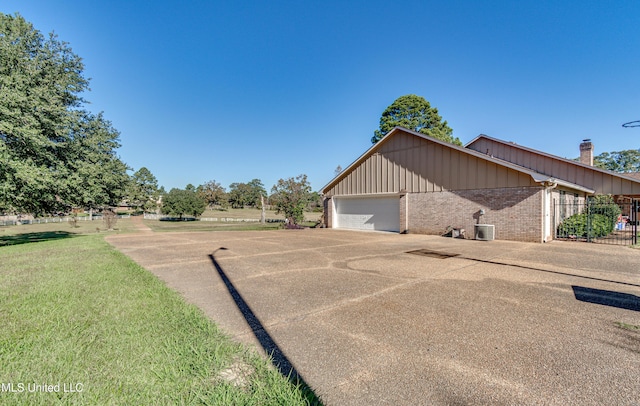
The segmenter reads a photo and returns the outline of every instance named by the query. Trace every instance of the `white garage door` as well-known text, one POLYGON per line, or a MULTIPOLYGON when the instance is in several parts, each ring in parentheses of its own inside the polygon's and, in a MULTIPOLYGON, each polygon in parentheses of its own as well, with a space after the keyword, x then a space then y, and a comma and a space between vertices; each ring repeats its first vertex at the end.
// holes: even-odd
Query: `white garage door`
POLYGON ((335 214, 333 228, 339 228, 368 230, 389 231, 399 232, 399 197, 378 197, 376 198, 334 198, 334 202, 335 214))

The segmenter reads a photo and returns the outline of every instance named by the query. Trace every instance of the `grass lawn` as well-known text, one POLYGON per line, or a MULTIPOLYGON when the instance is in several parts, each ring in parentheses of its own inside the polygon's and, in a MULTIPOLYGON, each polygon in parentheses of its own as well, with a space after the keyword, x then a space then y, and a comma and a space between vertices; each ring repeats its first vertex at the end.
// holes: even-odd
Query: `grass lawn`
MULTIPOLYGON (((262 224, 252 221, 242 222, 237 219, 260 219, 261 210, 252 208, 238 209, 230 208, 226 210, 206 210, 201 217, 206 218, 215 218, 219 221, 171 221, 143 220, 144 224, 154 231, 162 232, 199 231, 230 231, 271 230, 283 228, 282 223, 270 223, 262 224), (224 219, 235 219, 229 222, 224 219)), ((102 220, 85 221, 78 220, 75 227, 69 222, 7 226, 0 226, 0 246, 36 241, 42 239, 42 233, 51 233, 43 238, 48 239, 79 234, 103 234, 124 233, 136 230, 130 219, 118 219, 113 230, 107 230, 102 220)), ((305 212, 305 222, 301 225, 309 227, 314 226, 321 216, 320 212, 305 212)), ((273 211, 266 211, 266 219, 284 219, 283 214, 277 214, 273 211)))
POLYGON ((158 279, 103 241, 103 233, 71 234, 76 229, 38 231, 34 226, 16 226, 0 232, 0 240, 6 244, 0 247, 0 326, 0 405, 51 404, 139 404, 292 405, 313 403, 313 395, 295 386, 255 352, 229 340, 199 309, 186 303, 158 279), (14 230, 20 227, 31 235, 27 238, 14 230))
POLYGON ((170 221, 148 220, 144 220, 144 224, 156 232, 177 232, 200 231, 232 231, 269 230, 277 230, 283 227, 281 223, 268 223, 262 224, 254 222, 223 222, 201 221, 170 221))
MULTIPOLYGON (((203 213, 201 217, 222 218, 245 218, 260 219, 261 213, 261 209, 251 208, 246 208, 240 209, 229 208, 225 210, 214 210, 208 209, 203 213)), ((322 213, 320 212, 304 212, 305 221, 317 221, 320 217, 322 213)), ((266 218, 273 219, 284 219, 283 213, 277 214, 275 210, 266 210, 266 218)))
POLYGON ((103 220, 83 221, 78 221, 75 227, 70 222, 18 225, 0 226, 0 248, 4 245, 10 245, 52 239, 56 236, 60 237, 89 234, 101 234, 126 233, 136 230, 130 219, 118 219, 113 230, 107 231, 103 220))
MULTIPOLYGON (((214 218, 218 221, 172 221, 144 220, 144 224, 154 231, 229 231, 271 230, 283 228, 282 223, 265 223, 264 225, 258 222, 252 221, 243 222, 238 220, 247 219, 253 220, 260 219, 261 214, 261 210, 252 208, 236 209, 230 208, 226 210, 207 210, 202 214, 201 218, 214 218)), ((314 226, 321 216, 320 212, 304 212, 305 222, 301 225, 309 227, 314 226)), ((266 219, 284 219, 284 215, 268 210, 266 213, 266 219)))
MULTIPOLYGON (((45 239, 53 239, 79 235, 94 234, 109 235, 115 233, 126 233, 136 231, 131 219, 119 219, 113 230, 107 231, 102 220, 86 221, 78 221, 75 228, 69 223, 55 223, 22 225, 0 226, 0 246, 39 241, 45 239)), ((275 230, 283 227, 283 223, 268 223, 233 221, 173 221, 143 220, 143 223, 154 231, 161 232, 215 231, 228 231, 275 230)), ((250 209, 233 209, 241 212, 234 212, 227 218, 246 219, 254 218, 250 209), (249 210, 243 214, 242 210, 249 210)), ((315 222, 308 221, 301 225, 309 227, 314 226, 315 222)), ((219 212, 216 218, 223 218, 220 214, 226 212, 219 212)))

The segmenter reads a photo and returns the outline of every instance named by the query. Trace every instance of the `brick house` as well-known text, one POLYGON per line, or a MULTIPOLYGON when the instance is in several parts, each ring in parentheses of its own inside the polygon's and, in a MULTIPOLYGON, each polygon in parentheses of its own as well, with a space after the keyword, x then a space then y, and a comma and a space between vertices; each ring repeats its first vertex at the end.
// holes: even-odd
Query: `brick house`
MULTIPOLYGON (((640 180, 594 167, 588 164, 562 158, 482 135, 463 147, 453 145, 407 129, 396 127, 331 181, 322 189, 325 227, 443 235, 450 229, 466 229, 466 238, 472 238, 475 224, 493 224, 496 239, 536 242, 544 242, 553 238, 552 212, 554 200, 573 199, 577 202, 595 194, 640 197, 640 180)), ((593 154, 592 145, 585 145, 585 158, 593 154)))

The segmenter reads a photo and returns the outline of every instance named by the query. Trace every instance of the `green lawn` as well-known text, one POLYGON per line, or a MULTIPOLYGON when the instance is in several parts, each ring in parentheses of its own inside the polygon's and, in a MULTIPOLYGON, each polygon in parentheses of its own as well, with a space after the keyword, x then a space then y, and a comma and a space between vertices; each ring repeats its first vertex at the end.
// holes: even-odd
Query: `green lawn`
MULTIPOLYGON (((0 226, 0 246, 16 244, 60 237, 90 234, 97 234, 106 235, 133 232, 135 228, 130 219, 119 219, 114 229, 107 232, 102 221, 98 220, 90 221, 78 221, 75 228, 69 222, 57 223, 22 225, 0 226)), ((283 223, 268 223, 262 224, 258 222, 226 221, 173 221, 143 220, 143 223, 154 231, 161 232, 214 231, 238 231, 261 230, 273 230, 283 228, 283 223)), ((245 217, 241 217, 241 213, 233 213, 234 217, 228 217, 237 219, 250 218, 250 213, 246 213, 245 217)), ((315 222, 308 221, 301 225, 309 227, 314 226, 315 222)))
MULTIPOLYGON (((261 214, 261 210, 252 208, 236 209, 230 208, 226 210, 206 210, 200 218, 214 218, 218 221, 172 221, 144 220, 144 224, 156 231, 226 231, 271 230, 283 228, 283 223, 268 223, 263 224, 253 221, 240 221, 243 220, 253 220, 260 219, 261 214)), ((304 212, 305 222, 301 225, 309 227, 314 226, 320 217, 322 213, 314 212, 304 212)), ((279 219, 283 220, 284 216, 273 211, 266 211, 266 219, 279 219)))
POLYGON ((283 227, 281 223, 265 223, 264 225, 258 222, 223 222, 201 221, 170 221, 148 220, 144 220, 144 224, 156 232, 173 232, 202 231, 238 231, 261 230, 275 230, 283 227))
POLYGON ((91 404, 148 405, 204 404, 227 405, 291 405, 314 403, 313 394, 294 386, 263 358, 225 336, 199 309, 186 303, 158 279, 103 241, 103 233, 75 234, 62 230, 48 230, 39 234, 32 226, 19 226, 30 233, 30 238, 22 238, 15 230, 0 232, 0 241, 12 245, 0 247, 0 381, 0 404, 91 404))
MULTIPOLYGON (((144 220, 144 224, 156 231, 170 231, 174 232, 181 231, 225 231, 270 230, 282 228, 282 223, 267 223, 263 225, 258 222, 249 221, 245 222, 236 220, 243 219, 260 219, 261 210, 252 208, 238 209, 230 208, 226 210, 206 210, 201 217, 206 218, 215 218, 219 221, 170 221, 144 220), (229 222, 224 219, 235 219, 229 222)), ((0 226, 0 246, 32 241, 34 239, 42 238, 41 233, 54 233, 59 235, 94 234, 98 233, 103 234, 123 233, 135 231, 130 219, 118 219, 114 229, 107 231, 104 222, 100 220, 87 221, 79 220, 74 227, 71 223, 66 222, 12 226, 0 226)), ((305 222, 301 225, 309 227, 314 226, 322 214, 318 212, 305 212, 305 222)), ((266 211, 266 219, 284 219, 283 214, 277 214, 273 211, 266 211)))
MULTIPOLYGON (((214 210, 208 209, 203 213, 201 217, 220 218, 247 218, 260 219, 261 213, 261 209, 249 208, 236 209, 232 208, 229 208, 225 210, 214 210)), ((320 217, 322 213, 320 212, 304 212, 305 221, 317 221, 320 217)), ((266 210, 266 218, 273 219, 284 219, 284 215, 281 213, 277 214, 275 210, 266 210)))
POLYGON ((130 219, 118 219, 113 230, 107 231, 105 224, 102 220, 84 221, 77 221, 75 226, 69 222, 64 222, 18 225, 0 226, 0 247, 3 245, 12 245, 21 242, 29 242, 35 239, 42 238, 42 233, 50 233, 62 235, 66 235, 71 234, 75 235, 84 234, 103 234, 124 233, 133 231, 134 229, 130 219))
MULTIPOLYGON (((197 221, 172 221, 144 220, 144 224, 156 232, 180 232, 195 231, 199 232, 204 231, 241 231, 264 230, 275 230, 284 228, 284 223, 268 223, 262 224, 258 222, 247 222, 235 221, 229 222, 197 221)), ((312 227, 317 224, 314 222, 305 222, 300 226, 312 227)))

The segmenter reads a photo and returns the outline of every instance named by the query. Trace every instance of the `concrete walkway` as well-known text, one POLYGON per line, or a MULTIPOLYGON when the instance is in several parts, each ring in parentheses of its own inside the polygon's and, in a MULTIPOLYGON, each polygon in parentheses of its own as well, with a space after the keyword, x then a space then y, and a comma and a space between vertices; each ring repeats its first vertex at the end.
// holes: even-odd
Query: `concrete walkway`
POLYGON ((321 230, 284 230, 260 232, 156 233, 112 235, 106 239, 195 304, 236 339, 273 354, 279 364, 294 368, 327 405, 418 404, 441 405, 461 404, 640 405, 640 277, 640 251, 625 247, 559 242, 532 244, 499 241, 483 242, 430 236, 321 230))

